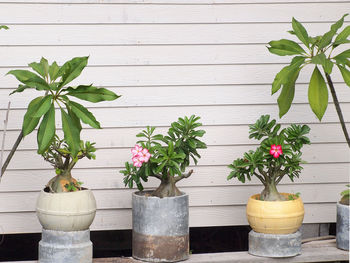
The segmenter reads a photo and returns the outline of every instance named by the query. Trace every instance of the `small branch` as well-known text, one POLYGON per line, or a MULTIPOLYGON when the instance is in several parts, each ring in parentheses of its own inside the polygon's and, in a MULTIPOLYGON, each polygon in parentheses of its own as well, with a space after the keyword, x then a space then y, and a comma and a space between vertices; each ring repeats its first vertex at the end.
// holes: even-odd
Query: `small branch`
POLYGON ((277 177, 277 179, 275 181, 276 186, 282 179, 284 177, 285 173, 277 177))
POLYGON ((150 176, 158 178, 160 180, 162 180, 162 176, 157 174, 151 174, 153 175, 148 175, 150 176))
MULTIPOLYGON (((3 135, 2 142, 1 151, 0 160, 0 164, 2 167, 3 162, 4 150, 5 144, 5 140, 7 128, 8 120, 9 116, 10 106, 11 102, 8 102, 8 106, 6 114, 6 117, 4 121, 3 135)), ((3 174, 1 168, 0 173, 0 183, 3 174)))
POLYGON ((174 181, 175 183, 185 178, 187 178, 191 176, 193 172, 193 170, 191 170, 186 174, 181 175, 183 176, 178 176, 174 178, 174 181))
POLYGON ((254 171, 254 175, 265 185, 266 181, 263 176, 260 175, 255 172, 254 171))
POLYGON ((334 104, 336 109, 341 126, 347 143, 349 148, 350 148, 350 139, 349 134, 346 127, 344 119, 336 93, 332 80, 329 74, 325 73, 326 76, 329 88, 330 88, 333 99, 334 104))

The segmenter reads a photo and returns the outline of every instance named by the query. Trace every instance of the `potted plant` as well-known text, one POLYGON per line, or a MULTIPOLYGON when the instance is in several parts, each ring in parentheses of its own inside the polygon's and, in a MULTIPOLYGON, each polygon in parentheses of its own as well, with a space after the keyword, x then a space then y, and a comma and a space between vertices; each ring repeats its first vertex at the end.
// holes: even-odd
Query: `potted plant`
POLYGON ((280 117, 286 114, 290 109, 294 96, 296 82, 302 69, 309 65, 313 65, 314 69, 309 81, 308 94, 308 99, 311 109, 320 121, 322 118, 328 106, 328 91, 325 78, 328 84, 344 135, 347 143, 350 149, 350 139, 331 76, 334 71, 334 66, 336 66, 340 72, 346 85, 350 87, 350 49, 344 50, 340 48, 345 44, 350 43, 350 26, 347 26, 337 35, 338 30, 343 26, 344 18, 349 14, 345 14, 342 18, 332 25, 329 31, 320 36, 310 37, 303 25, 294 18, 292 20, 292 30, 288 32, 298 38, 301 43, 300 45, 294 41, 286 39, 282 39, 277 41, 270 41, 268 48, 271 53, 281 56, 294 56, 290 63, 286 66, 276 75, 272 84, 272 95, 280 90, 280 94, 277 100, 279 108, 279 113, 280 117), (334 54, 339 48, 342 52, 334 54))
MULTIPOLYGON (((96 206, 95 198, 90 190, 81 187, 79 182, 71 176, 71 171, 77 161, 84 157, 94 160, 94 143, 80 141, 81 122, 85 123, 94 128, 101 128, 99 123, 91 112, 84 106, 72 100, 72 97, 95 103, 101 101, 114 100, 120 97, 111 91, 104 88, 98 88, 92 85, 69 86, 68 84, 79 76, 88 63, 88 57, 76 57, 59 66, 54 61, 50 66, 46 59, 42 58, 39 63, 34 62, 29 65, 34 72, 27 70, 12 70, 7 73, 14 76, 22 83, 10 94, 22 92, 27 89, 35 89, 44 93, 43 96, 37 97, 30 102, 24 116, 21 133, 9 156, 12 156, 22 138, 34 131, 38 127, 37 134, 38 154, 42 155, 44 159, 53 165, 56 170, 56 175, 40 193, 37 203, 37 213, 39 220, 43 227, 43 238, 39 246, 39 262, 51 262, 49 258, 54 258, 60 253, 63 245, 68 245, 66 256, 67 262, 91 262, 92 254, 88 230, 95 216, 96 206), (60 112, 64 139, 60 139, 56 134, 56 107, 60 112), (76 253, 84 247, 86 253, 76 253), (74 246, 78 241, 79 245, 74 246)), ((5 163, 5 169, 11 157, 5 163)))
MULTIPOLYGON (((285 235, 294 233, 298 230, 302 223, 304 214, 304 209, 302 201, 299 195, 287 193, 279 193, 276 186, 286 175, 293 181, 295 177, 299 177, 302 167, 301 150, 304 145, 311 143, 306 136, 310 130, 307 125, 297 125, 293 124, 286 128, 281 129, 281 125, 276 123, 276 120, 270 120, 270 115, 263 115, 257 120, 255 124, 249 126, 249 138, 253 138, 261 141, 259 146, 255 151, 251 150, 245 153, 242 158, 238 158, 228 167, 233 170, 229 174, 228 179, 236 178, 240 181, 244 183, 249 180, 254 176, 260 180, 265 187, 260 194, 256 194, 250 197, 247 204, 246 212, 248 221, 253 230, 257 233, 279 235, 285 235)), ((265 251, 267 256, 275 256, 274 251, 265 251)), ((280 236, 276 239, 279 243, 281 239, 280 236)), ((257 255, 265 256, 258 251, 257 255)), ((282 255, 292 256, 283 252, 282 255)), ((276 253, 276 257, 281 255, 276 253)), ((273 247, 270 242, 269 246, 273 247)))
POLYGON ((185 174, 185 170, 190 164, 190 158, 197 164, 197 158, 201 157, 197 150, 206 148, 206 144, 198 139, 205 134, 205 131, 195 129, 203 125, 197 121, 201 118, 193 115, 190 117, 179 118, 177 122, 173 122, 166 135, 158 134, 154 135, 155 127, 148 127, 136 136, 142 138, 132 150, 132 163, 125 162, 125 170, 121 171, 124 176, 124 184, 132 189, 134 182, 140 191, 133 194, 132 199, 133 229, 133 257, 139 259, 154 262, 174 262, 187 259, 189 255, 188 197, 188 195, 182 192, 176 187, 176 183, 185 178, 190 177, 193 172, 192 169, 185 174), (159 187, 153 191, 143 191, 142 181, 147 181, 149 177, 155 177, 161 181, 159 187))
POLYGON ((37 215, 40 222, 44 229, 48 230, 67 231, 79 231, 88 229, 93 221, 96 210, 96 202, 91 190, 82 187, 82 182, 79 181, 72 177, 71 171, 78 161, 85 157, 89 159, 95 159, 95 150, 94 143, 80 141, 80 147, 77 155, 73 157, 71 150, 64 139, 60 139, 56 134, 48 149, 42 155, 44 160, 48 162, 55 168, 56 176, 51 179, 43 190, 41 191, 37 201, 37 215))
POLYGON ((345 250, 349 250, 349 224, 350 204, 350 200, 349 202, 350 194, 350 188, 349 190, 350 185, 347 185, 348 189, 345 190, 341 192, 341 196, 342 196, 341 200, 337 203, 337 212, 336 233, 336 243, 338 248, 345 250))

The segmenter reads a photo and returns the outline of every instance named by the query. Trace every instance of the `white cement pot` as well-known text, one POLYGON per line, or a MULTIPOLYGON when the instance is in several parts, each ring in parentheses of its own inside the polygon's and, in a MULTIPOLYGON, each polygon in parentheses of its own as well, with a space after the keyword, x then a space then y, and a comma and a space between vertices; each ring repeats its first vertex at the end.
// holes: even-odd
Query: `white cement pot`
POLYGON ((48 193, 42 190, 38 198, 36 209, 38 218, 43 228, 47 230, 68 231, 80 231, 89 229, 94 219, 96 211, 96 202, 93 193, 87 189, 81 191, 61 193, 48 193))

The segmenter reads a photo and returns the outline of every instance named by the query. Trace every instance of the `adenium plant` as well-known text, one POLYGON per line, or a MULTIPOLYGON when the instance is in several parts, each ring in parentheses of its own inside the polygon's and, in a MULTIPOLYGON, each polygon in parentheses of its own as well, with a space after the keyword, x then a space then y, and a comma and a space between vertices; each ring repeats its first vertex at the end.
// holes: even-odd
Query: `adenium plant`
POLYGON ((85 157, 89 159, 95 159, 95 155, 94 153, 96 150, 93 143, 80 141, 79 145, 79 149, 77 154, 74 158, 69 146, 64 139, 60 139, 56 134, 54 139, 51 143, 46 151, 42 155, 45 161, 49 162, 55 169, 56 173, 56 176, 50 180, 46 186, 49 192, 53 193, 66 192, 81 190, 81 183, 71 176, 71 171, 76 164, 79 160, 85 157))
POLYGON ((302 167, 300 166, 303 162, 301 158, 301 149, 306 144, 310 144, 309 138, 305 136, 309 133, 310 129, 307 125, 301 125, 291 124, 289 127, 281 129, 281 125, 276 123, 276 120, 270 120, 270 115, 263 115, 257 120, 255 124, 249 126, 249 138, 261 140, 260 145, 255 151, 251 150, 243 154, 243 158, 238 158, 228 167, 232 170, 227 179, 236 178, 243 183, 255 176, 262 182, 264 188, 260 196, 261 200, 269 201, 286 200, 285 196, 281 195, 277 190, 276 186, 283 178, 286 174, 292 182, 295 177, 299 177, 302 167))
POLYGON ((74 98, 95 103, 103 101, 109 101, 117 99, 119 96, 107 89, 103 88, 99 88, 92 85, 84 85, 70 86, 69 83, 78 77, 87 65, 88 61, 88 57, 76 57, 59 66, 55 61, 50 65, 44 57, 38 62, 29 63, 29 67, 33 70, 12 70, 7 73, 16 77, 16 79, 22 83, 10 94, 23 92, 24 90, 33 89, 43 93, 41 96, 37 97, 30 102, 24 117, 21 132, 16 142, 2 168, 3 173, 22 138, 33 132, 36 127, 38 127, 37 135, 38 153, 43 154, 46 152, 54 140, 56 133, 56 109, 60 109, 62 126, 64 136, 64 140, 70 150, 70 154, 73 158, 77 157, 81 149, 80 141, 81 123, 82 122, 94 128, 101 128, 99 123, 91 112, 84 106, 71 99, 74 98))
POLYGON ((292 20, 292 30, 287 32, 297 37, 301 44, 291 40, 285 39, 269 42, 268 50, 272 53, 281 56, 293 56, 293 58, 288 66, 286 66, 276 75, 272 85, 272 95, 282 89, 278 98, 279 112, 280 117, 286 114, 289 110, 294 99, 295 85, 300 73, 301 69, 309 65, 313 65, 314 69, 309 82, 308 93, 308 100, 312 110, 320 121, 322 118, 328 106, 328 91, 325 79, 327 80, 328 86, 331 92, 333 100, 347 144, 350 148, 350 139, 336 93, 331 76, 336 65, 340 72, 346 85, 350 87, 350 48, 334 55, 334 51, 345 44, 350 43, 349 37, 350 35, 350 26, 346 26, 340 33, 336 33, 343 26, 344 18, 349 14, 345 14, 342 18, 332 25, 329 31, 320 36, 310 37, 303 25, 294 18, 292 20))
POLYGON ((131 151, 132 155, 132 163, 126 162, 125 169, 120 172, 125 176, 124 179, 125 186, 132 188, 135 183, 140 191, 144 189, 141 181, 147 182, 149 177, 155 177, 161 181, 160 186, 151 195, 162 198, 182 195, 181 191, 177 188, 175 184, 182 179, 190 177, 194 170, 185 173, 185 169, 190 165, 190 158, 197 164, 197 158, 201 157, 197 150, 206 148, 206 144, 198 139, 205 134, 205 130, 197 130, 202 124, 197 121, 201 118, 194 115, 190 117, 179 118, 177 122, 173 122, 166 135, 154 134, 155 127, 148 127, 136 136, 142 138, 138 143, 131 151))

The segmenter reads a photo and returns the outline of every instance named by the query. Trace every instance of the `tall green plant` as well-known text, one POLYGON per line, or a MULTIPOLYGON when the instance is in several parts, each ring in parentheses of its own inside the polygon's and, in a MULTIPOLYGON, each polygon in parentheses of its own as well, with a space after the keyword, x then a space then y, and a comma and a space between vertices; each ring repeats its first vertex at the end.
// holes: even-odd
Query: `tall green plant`
POLYGON ((289 65, 285 67, 276 75, 272 85, 272 95, 281 89, 278 99, 279 111, 280 118, 289 111, 294 98, 295 88, 295 84, 299 76, 301 69, 308 65, 313 65, 314 69, 309 82, 308 93, 308 100, 312 110, 320 121, 322 118, 328 106, 328 91, 325 79, 326 79, 333 98, 333 101, 347 142, 350 148, 350 139, 336 93, 331 76, 333 71, 334 65, 339 69, 346 85, 350 87, 350 48, 334 56, 333 51, 344 44, 350 43, 349 37, 350 33, 350 26, 347 26, 337 35, 338 30, 343 26, 344 19, 347 15, 346 13, 342 18, 332 25, 329 31, 320 36, 310 37, 303 25, 294 18, 292 20, 292 29, 289 33, 296 36, 302 43, 300 45, 295 41, 284 39, 269 42, 268 50, 272 53, 281 56, 294 56, 289 65))
MULTIPOLYGON (((82 128, 81 123, 82 122, 94 128, 100 128, 100 125, 92 113, 84 106, 72 100, 72 98, 76 98, 94 103, 114 100, 120 97, 110 90, 103 88, 98 88, 92 85, 87 85, 69 86, 68 84, 79 76, 88 63, 88 57, 76 57, 59 66, 54 61, 50 66, 46 59, 42 58, 39 63, 35 62, 28 64, 32 70, 12 70, 7 73, 14 76, 22 83, 11 94, 16 93, 20 93, 27 89, 33 89, 43 92, 42 96, 37 97, 29 103, 26 114, 24 116, 21 133, 17 142, 17 146, 12 149, 9 156, 12 156, 18 145, 22 136, 24 137, 33 132, 36 127, 38 127, 37 135, 38 153, 43 154, 49 147, 55 138, 56 130, 56 108, 58 108, 61 114, 61 118, 65 141, 70 150, 70 154, 75 158, 80 150, 80 132, 82 128)), ((9 161, 8 157, 2 169, 4 172, 9 161)))

